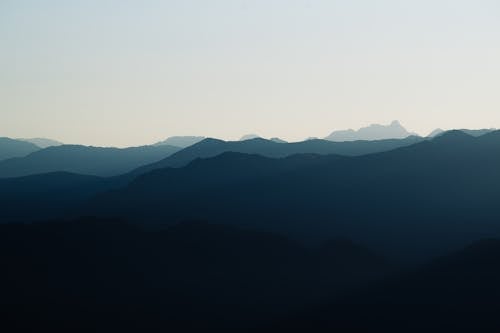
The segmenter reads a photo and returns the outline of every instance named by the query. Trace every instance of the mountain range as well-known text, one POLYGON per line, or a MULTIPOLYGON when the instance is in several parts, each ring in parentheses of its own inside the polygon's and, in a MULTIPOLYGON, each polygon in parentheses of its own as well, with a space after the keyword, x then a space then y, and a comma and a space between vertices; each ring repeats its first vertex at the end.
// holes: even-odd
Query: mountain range
POLYGON ((496 206, 496 199, 500 194, 500 159, 496 153, 500 148, 500 130, 476 138, 459 131, 452 131, 431 140, 381 153, 353 157, 330 155, 302 154, 278 159, 239 153, 225 153, 212 158, 198 159, 184 167, 158 169, 138 177, 124 189, 102 194, 95 198, 87 209, 92 215, 119 216, 151 223, 171 223, 188 218, 202 218, 243 226, 250 226, 286 234, 291 237, 309 241, 335 235, 359 241, 385 252, 412 254, 420 257, 448 250, 474 240, 480 235, 500 236, 500 226, 489 222, 500 218, 500 213, 496 206), (420 245, 424 238, 427 245, 425 251, 420 245))
POLYGON ((293 143, 258 138, 241 141, 225 141, 206 138, 183 149, 164 144, 124 149, 63 145, 42 149, 33 145, 28 155, 0 161, 0 172, 28 175, 0 179, 0 259, 4 269, 0 279, 0 317, 5 326, 18 331, 35 330, 66 331, 129 331, 306 332, 443 332, 498 331, 500 232, 498 201, 500 194, 500 130, 437 131, 433 137, 335 142, 317 139, 293 143))
POLYGON ((63 143, 55 140, 44 138, 31 138, 29 139, 19 139, 19 140, 28 142, 32 143, 41 148, 46 148, 54 146, 58 146, 63 145, 63 143))
POLYGON ((174 137, 170 137, 163 141, 161 141, 155 144, 156 145, 168 145, 183 148, 185 148, 192 145, 197 143, 206 138, 202 136, 172 136, 174 137))
POLYGON ((0 161, 0 178, 15 177, 46 173, 63 171, 88 175, 105 176, 113 176, 125 173, 146 164, 152 163, 180 150, 180 148, 166 145, 134 147, 125 149, 93 147, 74 145, 62 145, 42 149, 38 149, 26 156, 22 157, 18 157, 0 161))
POLYGON ((334 141, 346 141, 367 140, 400 139, 405 138, 411 136, 419 136, 415 133, 411 133, 406 130, 398 121, 394 121, 388 125, 371 124, 370 126, 361 128, 357 130, 350 129, 346 130, 335 131, 325 138, 325 140, 334 141))
POLYGON ((335 154, 349 156, 355 156, 386 151, 413 144, 424 140, 419 137, 409 137, 404 139, 392 139, 373 141, 333 142, 325 140, 311 140, 293 143, 279 142, 258 138, 239 141, 225 141, 214 139, 206 139, 200 142, 178 152, 162 160, 134 171, 134 174, 140 174, 151 170, 169 167, 181 167, 186 165, 197 158, 205 158, 214 157, 225 152, 234 152, 250 154, 256 154, 267 157, 276 158, 305 153, 326 155, 331 154, 335 154))
POLYGON ((0 140, 0 161, 12 158, 25 156, 40 149, 39 147, 32 143, 27 142, 19 140, 9 139, 11 138, 2 137, 0 140))

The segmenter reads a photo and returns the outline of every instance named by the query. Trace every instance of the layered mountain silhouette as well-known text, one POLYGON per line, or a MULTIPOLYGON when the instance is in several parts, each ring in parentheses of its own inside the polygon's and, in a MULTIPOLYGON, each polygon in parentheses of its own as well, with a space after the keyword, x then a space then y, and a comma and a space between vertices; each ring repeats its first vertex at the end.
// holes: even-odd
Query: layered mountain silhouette
POLYGON ((233 143, 208 138, 185 148, 161 145, 122 149, 62 145, 30 152, 26 156, 0 161, 0 173, 29 175, 0 179, 0 260, 3 269, 0 278, 0 310, 3 326, 13 331, 109 331, 326 332, 497 332, 500 328, 497 310, 500 305, 500 210, 497 203, 500 196, 500 131, 488 130, 441 131, 432 137, 338 142, 315 140, 293 143, 258 138, 233 143))
POLYGON ((259 135, 255 134, 247 134, 243 136, 240 139, 240 141, 245 141, 255 139, 261 139, 261 137, 259 135))
POLYGON ((427 137, 432 138, 436 137, 436 136, 440 135, 446 131, 442 130, 444 129, 438 128, 434 130, 428 135, 427 136, 427 137))
POLYGON ((31 138, 29 139, 20 139, 20 140, 32 143, 43 149, 44 148, 46 148, 54 146, 58 146, 63 145, 63 143, 55 140, 44 138, 31 138))
POLYGON ((170 137, 163 141, 157 143, 154 145, 168 145, 183 148, 185 148, 197 143, 203 140, 206 137, 198 136, 172 136, 174 137, 170 137))
POLYGON ((382 153, 353 157, 333 155, 323 156, 312 154, 298 155, 277 159, 238 153, 225 153, 213 158, 196 160, 185 167, 159 169, 139 177, 124 189, 101 195, 91 203, 90 213, 107 216, 120 216, 152 223, 170 223, 187 218, 204 218, 242 226, 251 226, 282 233, 304 240, 320 239, 334 235, 356 240, 388 253, 404 253, 422 257, 456 248, 483 235, 500 236, 500 225, 491 222, 500 219, 496 198, 500 195, 500 158, 496 152, 500 149, 500 132, 492 132, 477 138, 459 131, 452 131, 428 141, 382 153), (426 249, 420 248, 425 240, 426 249))
POLYGON ((392 123, 386 126, 385 125, 373 124, 367 127, 360 128, 359 130, 352 130, 354 129, 334 131, 328 136, 324 139, 331 141, 345 141, 368 140, 399 139, 405 138, 411 136, 417 136, 417 134, 408 132, 398 121, 393 121, 392 123))
POLYGON ((180 148, 166 145, 154 146, 146 146, 120 149, 116 148, 106 148, 71 145, 62 145, 48 148, 36 151, 24 157, 14 158, 2 161, 0 161, 0 178, 15 177, 45 173, 62 171, 87 175, 106 176, 112 176, 122 174, 134 169, 142 165, 148 164, 162 159, 180 150, 180 148))
POLYGON ((168 167, 181 167, 186 165, 197 158, 203 158, 214 157, 225 152, 235 152, 251 154, 256 154, 267 157, 277 158, 284 157, 296 154, 310 153, 326 155, 329 154, 336 154, 350 156, 355 156, 386 151, 413 144, 424 140, 419 137, 409 137, 404 139, 396 139, 373 141, 337 142, 333 142, 325 140, 311 140, 293 143, 279 142, 259 138, 240 141, 224 141, 216 139, 206 139, 194 145, 180 151, 156 163, 144 167, 134 171, 134 174, 139 174, 156 169, 168 167))
MULTIPOLYGON (((477 137, 496 131, 496 129, 492 128, 490 129, 459 129, 459 131, 463 132, 471 136, 477 137)), ((427 137, 430 138, 436 137, 442 134, 448 132, 446 131, 438 128, 431 132, 427 137)))
POLYGON ((12 158, 25 156, 40 149, 39 147, 34 144, 20 140, 11 139, 11 138, 2 137, 0 140, 0 161, 12 158))

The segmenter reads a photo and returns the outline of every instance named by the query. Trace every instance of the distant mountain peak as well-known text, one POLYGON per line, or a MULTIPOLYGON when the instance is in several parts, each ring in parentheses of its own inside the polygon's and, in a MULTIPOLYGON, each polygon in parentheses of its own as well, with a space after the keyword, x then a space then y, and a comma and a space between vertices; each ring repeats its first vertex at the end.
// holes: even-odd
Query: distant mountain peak
POLYGON ((262 138, 259 135, 255 134, 249 134, 242 136, 240 139, 240 141, 244 141, 253 139, 262 138))
POLYGON ((432 138, 437 136, 440 135, 446 131, 442 130, 444 129, 438 128, 434 130, 426 136, 429 138, 432 138))
POLYGON ((19 139, 19 140, 27 142, 34 144, 42 149, 55 146, 59 146, 63 145, 63 143, 55 140, 44 138, 31 138, 27 139, 19 139))
POLYGON ((183 148, 185 148, 197 143, 205 139, 205 137, 201 136, 172 136, 163 141, 158 142, 154 145, 169 145, 178 147, 183 148))
POLYGON ((369 140, 398 139, 405 138, 416 134, 407 131, 401 124, 398 120, 394 120, 388 125, 372 124, 366 127, 361 128, 357 130, 350 129, 346 130, 335 131, 325 138, 326 140, 333 141, 346 141, 369 140))
POLYGON ((451 130, 443 133, 434 138, 433 141, 438 142, 449 142, 451 141, 455 142, 460 141, 464 141, 464 140, 468 141, 474 138, 473 136, 461 130, 451 130))
POLYGON ((277 143, 286 143, 288 142, 277 137, 274 137, 269 140, 277 143))
POLYGON ((19 157, 23 157, 40 149, 41 148, 33 143, 22 140, 18 140, 5 137, 0 137, 0 161, 5 160, 11 158, 19 157))

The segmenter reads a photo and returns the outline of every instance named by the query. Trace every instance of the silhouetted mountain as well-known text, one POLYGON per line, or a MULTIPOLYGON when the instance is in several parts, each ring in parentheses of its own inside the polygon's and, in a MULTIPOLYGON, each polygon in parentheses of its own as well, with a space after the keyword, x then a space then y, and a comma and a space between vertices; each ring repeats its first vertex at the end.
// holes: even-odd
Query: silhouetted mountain
POLYGON ((141 174, 151 170, 169 167, 181 167, 186 165, 197 158, 204 158, 213 157, 226 152, 235 152, 251 154, 256 154, 268 157, 280 158, 296 154, 312 153, 319 154, 336 154, 350 156, 354 156, 386 151, 413 144, 424 140, 419 137, 409 137, 405 139, 371 141, 339 142, 334 142, 323 140, 311 140, 293 143, 278 143, 273 141, 260 138, 241 141, 225 141, 214 139, 206 139, 192 146, 182 150, 165 159, 134 171, 134 174, 141 174))
POLYGON ((355 245, 344 245, 329 253, 307 248, 278 235, 198 222, 183 223, 163 230, 149 231, 117 221, 84 219, 73 222, 55 222, 26 225, 0 225, 0 259, 3 269, 0 279, 0 308, 5 328, 8 322, 14 328, 26 327, 44 331, 57 328, 84 331, 142 331, 152 329, 156 331, 226 329, 233 332, 259 325, 263 319, 286 313, 293 309, 327 299, 341 290, 350 290, 386 275, 388 264, 355 259, 359 251, 355 245), (347 269, 342 262, 350 262, 347 269))
POLYGON ((180 148, 166 145, 137 147, 120 149, 116 148, 108 148, 92 147, 72 145, 62 145, 64 146, 51 147, 34 152, 25 157, 9 159, 0 162, 0 178, 11 177, 15 177, 60 171, 82 174, 101 176, 112 176, 122 174, 130 171, 142 165, 148 164, 162 159, 178 151, 180 148))
POLYGON ((445 132, 445 131, 440 128, 438 128, 434 130, 426 136, 429 138, 433 138, 439 135, 440 135, 445 132))
POLYGON ((64 144, 60 142, 55 140, 44 138, 31 138, 29 139, 20 139, 20 140, 32 143, 39 147, 43 149, 46 148, 54 146, 59 146, 64 144))
POLYGON ((198 136, 172 136, 174 137, 170 137, 163 141, 157 143, 154 145, 168 145, 183 148, 185 148, 197 143, 203 140, 206 137, 198 136))
POLYGON ((393 278, 355 293, 349 293, 342 298, 333 301, 331 305, 318 307, 301 314, 295 314, 274 327, 274 331, 301 331, 305 329, 317 332, 345 331, 354 332, 439 332, 447 331, 458 332, 497 332, 500 328, 500 321, 497 310, 500 305, 500 264, 498 260, 500 256, 500 240, 490 239, 481 241, 459 252, 437 260, 422 269, 393 278))
POLYGON ((477 137, 482 136, 489 133, 496 131, 496 129, 492 128, 490 129, 479 129, 475 130, 467 129, 460 129, 460 131, 461 131, 472 136, 477 137))
MULTIPOLYGON (((457 130, 466 133, 471 136, 476 137, 482 136, 497 130, 495 129, 479 129, 475 130, 467 129, 461 129, 457 130)), ((436 129, 427 136, 429 138, 433 138, 443 134, 444 133, 448 132, 441 129, 436 129)), ((452 130, 452 131, 456 131, 456 130, 452 130)))
POLYGON ((0 161, 16 157, 22 157, 27 155, 40 149, 40 148, 33 144, 19 140, 9 139, 11 138, 2 137, 0 140, 0 161))
POLYGON ((260 139, 262 138, 258 135, 254 134, 249 134, 242 136, 240 139, 240 141, 243 141, 256 139, 260 139))
POLYGON ((345 130, 335 131, 325 138, 325 140, 341 142, 344 141, 369 140, 398 139, 405 138, 411 136, 416 136, 417 134, 408 132, 398 121, 393 121, 392 123, 386 126, 382 125, 374 124, 367 127, 361 128, 358 130, 351 130, 353 129, 345 130))
POLYGON ((496 153, 500 148, 500 130, 475 138, 459 131, 451 131, 431 140, 387 152, 356 157, 300 155, 277 159, 228 152, 213 158, 196 160, 184 168, 157 170, 139 177, 125 189, 100 196, 91 205, 90 213, 126 217, 149 223, 167 223, 193 217, 202 218, 279 232, 301 239, 321 239, 337 236, 355 240, 391 254, 424 257, 452 249, 481 237, 500 235, 500 225, 492 222, 500 219, 500 211, 497 207, 497 199, 500 195, 500 156, 496 153))
POLYGON ((321 149, 371 149, 382 142, 400 143, 406 140, 392 140, 337 143, 320 140, 291 144, 258 139, 234 143, 208 139, 178 152, 175 161, 187 161, 185 166, 156 169, 138 176, 104 178, 64 173, 55 173, 0 180, 0 223, 65 215, 122 217, 128 221, 93 219, 27 224, 0 224, 0 260, 3 269, 0 278, 0 310, 4 326, 18 330, 108 331, 211 331, 412 332, 496 332, 500 327, 497 310, 500 305, 500 240, 500 210, 497 203, 500 196, 500 130, 476 137, 461 131, 448 131, 432 139, 412 138, 417 143, 378 153, 352 156, 312 154, 321 149), (399 259, 407 268, 399 272, 385 260, 388 255, 399 259), (228 149, 258 150, 258 154, 224 151, 228 149), (415 265, 438 255, 444 255, 428 264, 415 265), (193 157, 201 152, 218 156, 193 157), (292 154, 307 147, 308 154, 292 154))
POLYGON ((67 214, 71 214, 82 202, 98 192, 111 189, 115 187, 111 180, 92 176, 87 176, 61 172, 50 173, 16 178, 10 178, 0 179, 0 223, 45 220, 51 218, 56 218, 67 214))
POLYGON ((277 137, 273 137, 275 138, 272 138, 269 140, 277 143, 288 143, 288 142, 277 137))

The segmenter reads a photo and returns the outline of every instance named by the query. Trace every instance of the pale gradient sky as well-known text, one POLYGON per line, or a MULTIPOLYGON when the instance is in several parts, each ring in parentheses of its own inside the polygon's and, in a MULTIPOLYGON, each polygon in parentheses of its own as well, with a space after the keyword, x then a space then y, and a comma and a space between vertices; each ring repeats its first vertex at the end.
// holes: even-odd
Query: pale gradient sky
POLYGON ((327 136, 333 129, 356 128, 373 123, 387 123, 397 118, 410 130, 425 134, 436 128, 466 128, 500 127, 500 0, 342 0, 180 0, 176 1, 76 0, 0 0, 0 136, 19 137, 49 137, 69 143, 125 146, 151 143, 172 135, 199 135, 235 139, 247 133, 257 133, 265 137, 277 136, 290 140, 298 140, 310 136, 327 136))

